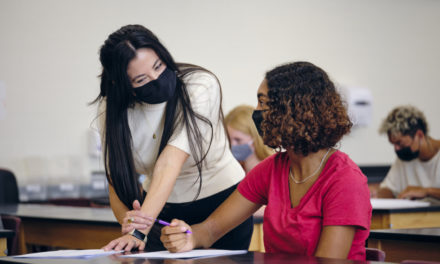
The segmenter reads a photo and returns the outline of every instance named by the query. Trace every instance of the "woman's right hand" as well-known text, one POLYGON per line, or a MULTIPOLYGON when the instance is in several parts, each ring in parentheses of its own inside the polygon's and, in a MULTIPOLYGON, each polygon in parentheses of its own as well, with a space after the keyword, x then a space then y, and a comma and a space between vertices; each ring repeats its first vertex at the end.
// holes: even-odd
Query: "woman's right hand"
POLYGON ((192 250, 195 246, 194 238, 193 233, 188 233, 185 231, 192 231, 191 227, 183 221, 175 219, 173 219, 169 226, 164 227, 161 231, 161 235, 160 239, 167 250, 174 253, 177 252, 183 252, 192 250))
POLYGON ((138 200, 133 201, 133 210, 129 211, 127 211, 125 217, 123 218, 123 222, 121 227, 122 235, 124 235, 128 233, 134 229, 143 230, 151 229, 149 228, 154 224, 154 219, 147 215, 143 212, 140 210, 141 206, 138 200))

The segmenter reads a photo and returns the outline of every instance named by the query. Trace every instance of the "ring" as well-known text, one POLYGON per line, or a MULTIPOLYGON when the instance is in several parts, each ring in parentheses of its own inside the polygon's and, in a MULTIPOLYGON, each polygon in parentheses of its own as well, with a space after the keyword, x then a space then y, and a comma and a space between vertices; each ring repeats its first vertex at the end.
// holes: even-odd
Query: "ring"
POLYGON ((130 218, 126 221, 130 224, 134 222, 134 218, 132 217, 130 218))

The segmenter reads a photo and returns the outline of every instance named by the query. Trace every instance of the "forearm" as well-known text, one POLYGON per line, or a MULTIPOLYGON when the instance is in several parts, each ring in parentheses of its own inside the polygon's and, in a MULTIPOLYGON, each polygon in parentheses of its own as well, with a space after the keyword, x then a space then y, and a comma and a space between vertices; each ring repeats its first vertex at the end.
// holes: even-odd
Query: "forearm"
POLYGON ((151 183, 147 191, 147 195, 142 204, 141 211, 153 218, 157 218, 173 189, 177 178, 181 171, 182 167, 189 155, 181 150, 173 146, 167 145, 159 157, 155 165, 151 183))
POLYGON ((243 222, 262 206, 262 205, 253 203, 245 198, 236 190, 206 219, 206 220, 199 224, 191 226, 193 230, 195 245, 197 247, 209 248, 219 239, 234 228, 243 222))
POLYGON ((427 190, 427 196, 432 197, 438 199, 440 199, 440 188, 436 188, 432 187, 430 188, 426 188, 427 190))
POLYGON ((123 220, 128 209, 119 199, 112 185, 109 185, 109 199, 111 208, 117 220, 121 225, 123 224, 123 220))
POLYGON ((169 175, 177 173, 172 170, 165 168, 156 172, 153 176, 153 180, 147 192, 145 199, 142 204, 141 210, 149 216, 156 219, 166 202, 174 186, 177 176, 178 175, 169 175))

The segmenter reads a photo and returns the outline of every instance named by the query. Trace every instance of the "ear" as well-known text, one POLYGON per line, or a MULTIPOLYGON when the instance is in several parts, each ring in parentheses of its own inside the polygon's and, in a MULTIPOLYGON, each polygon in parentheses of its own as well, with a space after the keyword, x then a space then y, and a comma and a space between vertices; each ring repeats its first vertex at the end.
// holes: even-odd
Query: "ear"
POLYGON ((417 134, 419 138, 423 139, 425 136, 424 132, 420 129, 419 128, 416 132, 416 136, 417 134))

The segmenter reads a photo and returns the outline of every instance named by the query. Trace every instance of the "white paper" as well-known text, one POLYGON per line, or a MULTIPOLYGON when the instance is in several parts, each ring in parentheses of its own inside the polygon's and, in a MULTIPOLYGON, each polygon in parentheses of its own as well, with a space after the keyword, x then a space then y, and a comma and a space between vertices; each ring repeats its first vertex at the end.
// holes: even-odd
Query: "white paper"
POLYGON ((14 256, 14 258, 89 258, 109 255, 121 252, 124 252, 122 251, 106 251, 99 249, 90 249, 86 250, 62 250, 42 252, 14 256))
POLYGON ((144 258, 175 259, 200 258, 224 256, 229 255, 246 254, 248 250, 229 250, 201 249, 198 250, 194 250, 186 252, 178 253, 171 253, 168 251, 161 251, 146 253, 142 253, 127 255, 122 255, 118 257, 144 258))
POLYGON ((409 208, 426 207, 430 206, 430 202, 412 200, 402 199, 393 199, 375 198, 371 198, 371 202, 373 209, 400 209, 409 208))

